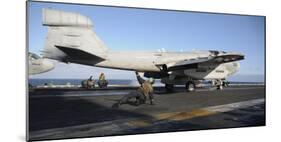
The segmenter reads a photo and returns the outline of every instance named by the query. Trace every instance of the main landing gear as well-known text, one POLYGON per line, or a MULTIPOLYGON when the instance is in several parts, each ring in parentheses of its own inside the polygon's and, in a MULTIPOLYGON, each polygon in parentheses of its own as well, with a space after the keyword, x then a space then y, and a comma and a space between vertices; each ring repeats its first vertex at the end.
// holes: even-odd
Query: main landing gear
POLYGON ((165 88, 167 92, 173 92, 174 90, 174 84, 165 84, 165 88))
POLYGON ((225 81, 223 81, 219 79, 214 81, 214 85, 215 85, 217 90, 223 90, 223 86, 225 86, 227 85, 223 82, 225 81))
MULTIPOLYGON (((195 91, 196 87, 194 82, 192 81, 188 81, 185 85, 186 90, 187 92, 191 92, 195 91)), ((174 90, 174 84, 165 84, 165 88, 167 92, 173 92, 174 90)))
POLYGON ((195 83, 193 81, 189 81, 185 84, 187 85, 185 86, 187 91, 190 92, 196 91, 195 90, 195 83))

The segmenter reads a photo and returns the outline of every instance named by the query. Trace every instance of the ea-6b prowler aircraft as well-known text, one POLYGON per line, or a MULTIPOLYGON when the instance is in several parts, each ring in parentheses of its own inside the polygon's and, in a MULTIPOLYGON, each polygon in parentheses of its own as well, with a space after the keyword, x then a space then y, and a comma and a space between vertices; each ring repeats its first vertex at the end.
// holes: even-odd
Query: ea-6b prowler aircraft
POLYGON ((173 52, 115 52, 109 50, 92 29, 93 25, 92 21, 89 18, 77 13, 67 12, 50 9, 43 9, 43 25, 48 27, 48 32, 43 53, 44 57, 68 63, 75 63, 99 67, 143 72, 145 77, 151 77, 157 79, 161 79, 161 82, 165 84, 167 89, 172 89, 175 84, 185 84, 188 91, 193 91, 195 88, 195 82, 202 80, 207 80, 219 82, 220 86, 222 86, 224 80, 229 76, 237 72, 239 68, 239 63, 236 61, 244 59, 244 55, 236 52, 204 51, 182 52, 177 53, 173 52))

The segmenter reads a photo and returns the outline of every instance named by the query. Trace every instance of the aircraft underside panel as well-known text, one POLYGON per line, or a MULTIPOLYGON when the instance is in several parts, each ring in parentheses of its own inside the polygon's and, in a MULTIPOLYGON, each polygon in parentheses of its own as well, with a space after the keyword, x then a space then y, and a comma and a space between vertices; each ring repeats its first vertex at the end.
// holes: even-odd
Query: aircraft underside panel
POLYGON ((190 69, 184 70, 184 74, 187 76, 189 76, 196 79, 222 79, 227 77, 229 73, 228 70, 227 71, 223 65, 219 65, 219 66, 213 69, 214 68, 204 68, 190 69))

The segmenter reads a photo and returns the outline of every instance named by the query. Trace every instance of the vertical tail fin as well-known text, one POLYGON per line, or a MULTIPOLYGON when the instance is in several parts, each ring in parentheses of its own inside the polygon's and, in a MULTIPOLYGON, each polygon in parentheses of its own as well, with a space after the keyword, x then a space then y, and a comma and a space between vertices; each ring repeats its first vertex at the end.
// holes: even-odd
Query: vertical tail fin
POLYGON ((72 58, 63 51, 56 47, 63 47, 67 48, 81 51, 99 57, 103 58, 108 49, 105 45, 99 38, 93 30, 92 32, 93 23, 89 18, 84 16, 77 13, 67 12, 57 10, 49 9, 43 9, 42 23, 44 26, 48 26, 48 33, 46 39, 44 50, 44 57, 59 60, 64 60, 67 58, 72 58))

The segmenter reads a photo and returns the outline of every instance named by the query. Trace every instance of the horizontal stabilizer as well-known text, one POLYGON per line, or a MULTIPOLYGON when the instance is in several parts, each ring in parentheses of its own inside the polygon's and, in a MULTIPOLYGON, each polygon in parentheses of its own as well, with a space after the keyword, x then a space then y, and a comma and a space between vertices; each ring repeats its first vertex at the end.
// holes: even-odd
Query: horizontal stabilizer
POLYGON ((99 62, 105 60, 104 58, 94 55, 79 49, 75 48, 60 46, 54 46, 56 47, 62 51, 67 55, 67 60, 76 61, 92 61, 99 62))

